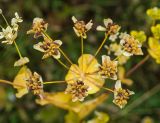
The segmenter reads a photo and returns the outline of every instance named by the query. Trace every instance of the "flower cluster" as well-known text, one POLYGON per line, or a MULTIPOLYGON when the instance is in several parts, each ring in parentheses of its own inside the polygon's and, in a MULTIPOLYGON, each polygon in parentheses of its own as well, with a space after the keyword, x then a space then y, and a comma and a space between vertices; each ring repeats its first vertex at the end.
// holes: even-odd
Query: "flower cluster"
POLYGON ((39 51, 44 53, 43 57, 41 58, 43 59, 47 58, 51 56, 57 59, 61 58, 60 57, 59 47, 62 45, 62 41, 58 40, 53 41, 46 38, 45 37, 43 42, 38 42, 40 43, 36 44, 32 47, 35 47, 33 48, 39 51))
POLYGON ((78 21, 73 15, 72 20, 74 24, 74 27, 73 28, 75 32, 78 37, 87 38, 86 32, 90 30, 93 24, 91 19, 87 24, 83 21, 78 21))
POLYGON ((149 47, 148 51, 151 57, 155 59, 158 64, 160 64, 160 41, 159 43, 160 37, 160 23, 156 20, 159 20, 160 18, 160 14, 159 16, 160 12, 160 9, 156 7, 155 7, 151 9, 148 9, 147 12, 148 16, 150 16, 153 20, 151 28, 150 27, 152 34, 153 35, 148 38, 148 43, 149 47))
POLYGON ((28 31, 27 30, 27 34, 32 34, 33 33, 34 34, 34 38, 36 38, 40 36, 42 36, 42 32, 45 32, 47 30, 48 24, 41 18, 34 18, 32 26, 32 29, 28 31))
POLYGON ((122 47, 123 53, 125 56, 138 55, 143 55, 143 53, 141 49, 141 45, 142 46, 140 42, 138 42, 140 41, 134 38, 135 37, 128 35, 130 34, 123 33, 120 35, 121 41, 120 39, 120 43, 122 47))
POLYGON ((97 30, 100 31, 104 31, 107 35, 111 36, 108 38, 112 41, 115 41, 116 40, 119 33, 119 31, 121 27, 118 25, 114 23, 113 22, 110 18, 108 19, 104 19, 104 23, 105 27, 101 26, 97 26, 97 30))
MULTIPOLYGON (((17 37, 18 31, 18 27, 19 27, 18 23, 20 23, 24 20, 21 19, 21 16, 20 18, 18 14, 16 11, 15 16, 13 19, 12 17, 11 24, 10 26, 9 24, 3 15, 5 21, 6 21, 7 27, 5 28, 2 27, 2 32, 0 32, 0 39, 4 39, 2 42, 2 43, 11 44, 9 45, 13 44, 13 43, 17 37)), ((2 16, 3 14, 1 11, 2 16)))
POLYGON ((29 62, 29 58, 26 57, 22 57, 21 53, 20 52, 17 44, 16 43, 16 39, 18 34, 19 24, 19 23, 23 22, 22 18, 20 17, 19 16, 17 12, 15 13, 15 17, 11 19, 11 24, 9 24, 9 23, 3 14, 2 10, 0 10, 0 14, 1 14, 3 18, 6 23, 7 27, 5 28, 1 26, 2 30, 2 32, 0 32, 0 39, 3 39, 3 41, 1 41, 2 43, 12 45, 14 43, 15 46, 20 58, 19 60, 15 61, 14 66, 22 66, 28 63, 29 62))
POLYGON ((87 94, 88 90, 89 87, 86 85, 85 85, 83 81, 81 81, 77 80, 76 82, 68 84, 68 85, 65 91, 66 94, 71 94, 72 96, 72 101, 75 102, 78 100, 81 101, 83 101, 86 96, 88 96, 88 92, 87 94))
POLYGON ((148 9, 146 13, 147 13, 147 15, 151 17, 151 18, 155 20, 159 20, 160 18, 160 9, 156 7, 148 9))
MULTIPOLYGON (((48 24, 41 18, 36 17, 33 21, 31 29, 26 34, 34 34, 34 38, 38 39, 39 36, 44 40, 34 44, 33 48, 43 53, 42 59, 52 57, 60 63, 64 68, 68 70, 64 80, 59 81, 43 82, 42 77, 36 72, 32 73, 29 68, 25 64, 29 62, 29 59, 26 57, 22 57, 21 53, 15 41, 16 37, 17 37, 18 23, 22 22, 21 16, 20 18, 16 12, 15 17, 11 21, 11 26, 9 26, 5 29, 2 29, 2 32, 0 33, 0 37, 6 39, 6 41, 2 41, 2 43, 12 44, 14 42, 15 46, 20 58, 19 60, 15 62, 14 66, 23 66, 17 75, 13 83, 13 85, 18 91, 17 97, 21 97, 31 91, 34 95, 38 95, 45 103, 49 100, 55 100, 52 98, 48 98, 43 95, 47 95, 43 89, 44 84, 50 84, 62 82, 67 84, 66 89, 62 92, 69 97, 69 101, 75 102, 78 101, 84 101, 86 97, 91 94, 95 94, 102 89, 108 90, 114 94, 113 102, 121 108, 122 108, 126 105, 130 95, 135 93, 121 87, 121 82, 131 86, 132 80, 125 78, 125 70, 123 69, 119 70, 118 66, 119 67, 126 63, 129 58, 134 55, 143 55, 141 48, 143 43, 146 39, 144 32, 131 32, 131 35, 124 33, 120 33, 120 26, 112 21, 110 18, 103 20, 105 27, 101 26, 97 26, 96 30, 100 31, 104 31, 105 36, 101 44, 97 49, 97 51, 93 54, 85 54, 83 47, 83 40, 87 38, 87 32, 92 29, 93 24, 91 19, 87 24, 85 21, 81 20, 80 21, 73 16, 72 18, 73 24, 73 29, 76 35, 81 38, 81 55, 78 59, 77 64, 72 62, 66 53, 61 49, 62 41, 53 39, 49 36, 47 32, 48 24), (107 79, 115 80, 115 89, 113 90, 104 86, 107 79), (108 54, 101 55, 102 59, 101 65, 96 58, 98 54, 103 47, 104 46, 107 50, 108 54), (61 58, 62 57, 68 61, 69 65, 62 61, 61 58), (105 45, 105 41, 109 39, 110 40, 109 44, 105 45), (21 85, 17 82, 21 81, 21 85)), ((157 26, 152 28, 152 32, 158 35, 157 26)))
POLYGON ((123 108, 127 103, 128 98, 129 100, 129 96, 134 94, 134 92, 127 89, 127 90, 122 88, 121 85, 121 81, 118 80, 115 85, 114 96, 114 98, 113 103, 114 103, 120 107, 121 108, 123 108))
POLYGON ((102 77, 103 78, 110 78, 114 80, 117 80, 117 68, 118 62, 116 61, 111 61, 109 56, 103 55, 102 58, 102 65, 99 65, 99 72, 98 72, 102 77))
POLYGON ((43 82, 42 78, 38 73, 34 72, 33 75, 30 75, 29 78, 26 78, 27 84, 28 89, 32 91, 34 95, 39 95, 43 93, 43 82))

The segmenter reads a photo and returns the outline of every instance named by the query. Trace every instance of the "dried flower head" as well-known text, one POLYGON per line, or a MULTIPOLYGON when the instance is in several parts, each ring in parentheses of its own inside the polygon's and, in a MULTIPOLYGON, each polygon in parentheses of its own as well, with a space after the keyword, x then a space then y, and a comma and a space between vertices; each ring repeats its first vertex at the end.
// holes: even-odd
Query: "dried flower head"
POLYGON ((42 32, 47 30, 48 24, 49 23, 47 23, 41 18, 40 18, 36 17, 38 18, 34 18, 32 26, 32 29, 28 31, 27 30, 27 34, 29 34, 33 33, 34 34, 34 38, 36 38, 42 35, 42 32))
POLYGON ((127 103, 128 98, 129 100, 129 96, 134 94, 134 92, 127 89, 123 89, 121 86, 121 81, 119 80, 117 80, 115 86, 114 94, 114 98, 113 103, 115 103, 117 105, 121 108, 123 108, 127 103))
POLYGON ((26 64, 30 61, 29 60, 27 57, 23 57, 21 58, 14 63, 15 68, 17 66, 21 66, 26 64))
POLYGON ((28 89, 32 91, 34 95, 41 95, 43 91, 43 82, 42 78, 38 73, 34 72, 32 76, 31 74, 30 77, 25 81, 29 82, 27 84, 28 89))
POLYGON ((66 94, 71 94, 72 96, 72 101, 75 102, 79 100, 79 101, 83 101, 86 96, 88 96, 88 92, 87 94, 88 90, 89 87, 82 82, 84 81, 81 81, 77 80, 76 82, 68 84, 68 85, 65 91, 66 94))
POLYGON ((113 22, 109 17, 108 19, 104 19, 104 23, 105 27, 101 26, 98 26, 97 29, 99 31, 105 31, 106 34, 110 35, 109 39, 112 41, 115 41, 116 40, 119 33, 120 27, 120 26, 114 23, 113 22))
POLYGON ((74 23, 74 27, 73 28, 77 36, 80 37, 87 38, 86 32, 90 30, 93 24, 91 19, 87 24, 83 21, 78 21, 73 15, 72 20, 74 23))
POLYGON ((123 33, 120 35, 121 41, 120 39, 120 43, 122 47, 123 53, 125 56, 138 55, 143 55, 143 53, 141 49, 141 43, 136 39, 132 36, 128 35, 130 34, 123 33))
POLYGON ((57 59, 61 58, 60 57, 59 47, 62 45, 62 41, 58 40, 52 41, 45 38, 43 42, 39 42, 39 43, 34 45, 34 49, 38 50, 39 51, 44 52, 44 54, 42 58, 43 59, 47 58, 51 56, 57 59))
POLYGON ((98 73, 103 77, 101 78, 109 78, 115 80, 117 80, 117 73, 116 75, 117 71, 117 66, 118 62, 116 61, 111 61, 109 56, 103 55, 102 58, 102 65, 98 65, 99 69, 98 73))

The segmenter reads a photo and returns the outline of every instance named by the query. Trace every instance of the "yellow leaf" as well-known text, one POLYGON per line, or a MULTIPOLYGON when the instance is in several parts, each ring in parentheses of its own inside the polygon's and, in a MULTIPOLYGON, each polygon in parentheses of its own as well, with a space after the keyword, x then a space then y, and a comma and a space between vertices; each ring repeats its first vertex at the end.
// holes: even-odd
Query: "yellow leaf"
POLYGON ((104 79, 102 79, 100 75, 96 74, 92 74, 97 71, 98 71, 98 61, 94 58, 95 57, 89 54, 85 54, 79 58, 78 61, 78 65, 74 64, 70 67, 70 71, 69 69, 67 76, 66 74, 65 81, 66 79, 67 83, 74 83, 76 79, 83 81, 88 87, 89 85, 89 89, 88 94, 93 94, 100 90, 100 89, 103 85, 104 83, 104 79))
POLYGON ((79 118, 82 119, 89 115, 92 111, 104 101, 108 98, 108 95, 106 94, 101 94, 101 95, 94 99, 87 101, 83 103, 80 104, 82 105, 78 105, 74 107, 74 111, 78 114, 79 118))
POLYGON ((31 71, 25 66, 23 66, 19 71, 14 80, 13 83, 14 84, 13 87, 17 89, 18 93, 17 91, 16 96, 18 98, 20 98, 24 95, 28 93, 28 91, 26 83, 27 83, 26 78, 27 78, 31 75, 31 71))
POLYGON ((56 93, 44 93, 43 96, 45 98, 41 99, 37 99, 36 101, 38 104, 43 105, 51 104, 64 109, 67 110, 72 111, 77 114, 77 116, 81 119, 85 118, 88 114, 89 114, 99 105, 109 96, 105 94, 103 94, 92 100, 87 101, 82 103, 83 102, 72 102, 72 100, 71 95, 67 94, 66 94, 63 92, 58 92, 56 93))
POLYGON ((73 103, 71 100, 71 95, 67 94, 65 94, 64 92, 50 93, 46 93, 48 92, 44 93, 43 94, 44 99, 37 99, 36 102, 41 105, 52 104, 56 106, 67 110, 71 109, 73 105, 79 104, 79 102, 73 103))

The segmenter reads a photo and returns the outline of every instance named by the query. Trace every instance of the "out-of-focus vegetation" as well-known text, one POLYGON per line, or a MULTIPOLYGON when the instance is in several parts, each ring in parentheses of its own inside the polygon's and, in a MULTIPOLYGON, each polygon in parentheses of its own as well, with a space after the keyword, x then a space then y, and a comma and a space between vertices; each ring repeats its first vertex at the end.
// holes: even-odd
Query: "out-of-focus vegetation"
MULTIPOLYGON (((151 32, 150 30, 151 20, 146 14, 147 9, 155 6, 160 7, 160 0, 83 0, 85 1, 79 0, 0 0, 0 7, 7 18, 11 18, 15 11, 16 11, 22 16, 24 21, 21 25, 19 35, 17 42, 22 52, 25 56, 29 57, 32 62, 29 63, 29 66, 32 70, 37 71, 42 75, 45 80, 60 80, 64 79, 64 75, 66 72, 54 59, 41 60, 41 54, 33 49, 34 40, 31 36, 24 33, 31 27, 33 18, 37 17, 41 17, 45 19, 45 21, 49 23, 49 33, 51 37, 62 40, 64 44, 62 47, 75 63, 80 55, 80 45, 78 45, 78 40, 72 29, 73 24, 71 20, 72 15, 87 21, 91 19, 95 22, 94 25, 99 25, 104 18, 110 17, 117 23, 122 26, 122 30, 126 30, 129 32, 132 30, 144 30, 149 36, 151 32)), ((96 108, 97 112, 93 112, 88 116, 86 118, 87 123, 102 123, 98 117, 102 117, 103 122, 108 122, 108 118, 110 123, 153 123, 151 122, 160 123, 160 93, 154 93, 160 91, 160 76, 159 78, 160 70, 160 65, 156 64, 154 60, 150 59, 148 61, 129 77, 133 80, 132 90, 136 93, 131 99, 125 109, 121 110, 112 104, 112 99, 109 98, 96 108)), ((34 102, 35 97, 31 95, 27 95, 19 100, 14 96, 15 90, 8 86, 0 84, 0 123, 22 123, 20 122, 29 123, 64 123, 66 119, 70 123, 76 123, 77 120, 75 114, 71 112, 68 115, 68 112, 52 105, 40 106, 34 102)), ((0 78, 5 79, 12 80, 20 68, 13 67, 13 62, 17 60, 18 56, 13 46, 7 46, 0 44, 0 78)), ((101 42, 103 34, 92 31, 89 34, 88 40, 85 43, 85 53, 91 53, 95 52, 97 47, 101 42)), ((64 90, 65 85, 48 85, 43 89, 51 92, 64 90)), ((125 66, 128 70, 142 59, 142 55, 137 57, 132 57, 125 66)), ((0 24, 4 25, 3 19, 0 19, 0 24)), ((145 56, 147 53, 146 49, 144 49, 145 56)), ((103 50, 104 54, 108 51, 103 50)), ((93 27, 95 30, 96 26, 93 27)))

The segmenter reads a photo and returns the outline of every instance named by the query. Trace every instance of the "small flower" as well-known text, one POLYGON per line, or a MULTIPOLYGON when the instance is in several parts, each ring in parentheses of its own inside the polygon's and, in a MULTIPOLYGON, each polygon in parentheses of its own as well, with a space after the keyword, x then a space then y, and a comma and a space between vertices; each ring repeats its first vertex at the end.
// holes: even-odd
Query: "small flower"
POLYGON ((60 57, 59 47, 62 45, 62 41, 59 40, 51 41, 47 39, 46 39, 42 42, 38 42, 40 43, 36 44, 32 47, 35 47, 33 48, 41 52, 44 52, 44 54, 42 58, 43 59, 45 59, 51 56, 55 58, 55 59, 59 59, 60 57))
POLYGON ((14 63, 15 68, 17 66, 21 66, 26 64, 30 61, 29 60, 27 57, 23 57, 21 58, 17 61, 14 63))
POLYGON ((102 65, 98 65, 99 68, 99 72, 98 72, 100 76, 101 74, 102 78, 109 78, 115 80, 117 80, 117 74, 116 76, 117 70, 117 66, 118 62, 116 61, 111 61, 109 56, 103 55, 102 58, 102 65))
POLYGON ((159 40, 153 37, 150 37, 148 42, 149 46, 149 47, 148 51, 151 56, 155 59, 158 64, 160 64, 160 44, 159 40))
POLYGON ((27 30, 27 34, 35 33, 34 34, 34 38, 36 38, 42 35, 42 32, 47 30, 48 24, 49 23, 47 23, 41 18, 37 18, 39 17, 35 18, 34 18, 32 26, 32 29, 28 31, 27 30))
POLYGON ((87 38, 86 32, 90 30, 93 24, 91 19, 86 25, 84 21, 79 21, 73 16, 72 15, 72 20, 74 23, 74 27, 73 28, 77 36, 80 37, 87 38))
POLYGON ((132 36, 136 39, 141 43, 144 43, 145 42, 147 37, 146 36, 144 31, 137 31, 133 30, 132 32, 131 30, 131 34, 130 32, 131 36, 132 36))
POLYGON ((159 20, 160 18, 160 9, 156 7, 150 9, 148 9, 146 13, 147 13, 147 15, 151 17, 151 18, 155 20, 159 20))
POLYGON ((141 43, 136 39, 132 36, 128 35, 130 34, 122 33, 120 36, 121 40, 120 41, 121 47, 122 45, 123 55, 127 56, 136 55, 143 55, 143 53, 141 49, 141 43))
POLYGON ((113 103, 115 103, 117 105, 121 108, 123 108, 127 103, 128 98, 129 100, 129 96, 134 94, 134 92, 127 89, 123 89, 121 86, 121 81, 119 80, 117 80, 115 86, 114 94, 114 98, 113 103))
POLYGON ((152 25, 151 30, 153 34, 156 39, 160 39, 160 24, 155 25, 157 26, 153 26, 152 25))
POLYGON ((41 95, 43 92, 43 82, 42 77, 37 73, 35 72, 31 75, 29 76, 31 77, 27 78, 26 82, 27 80, 27 85, 28 89, 32 91, 34 95, 41 95))
POLYGON ((72 101, 75 102, 79 100, 79 101, 83 101, 86 96, 88 96, 88 92, 87 94, 88 90, 89 87, 82 82, 84 81, 81 81, 77 80, 76 82, 68 84, 68 85, 65 91, 66 94, 71 94, 72 96, 72 101))
POLYGON ((12 18, 11 22, 11 26, 12 25, 14 30, 17 31, 18 29, 18 23, 24 22, 23 21, 21 16, 20 18, 17 12, 15 14, 15 18, 12 18))
POLYGON ((6 29, 2 28, 2 32, 0 32, 0 39, 4 39, 3 38, 6 40, 2 41, 2 43, 10 44, 14 44, 13 43, 17 37, 17 31, 16 31, 12 28, 9 26, 8 25, 6 29))
POLYGON ((112 41, 115 41, 116 40, 119 33, 120 27, 120 26, 114 23, 113 22, 109 17, 108 19, 104 19, 104 23, 105 27, 101 26, 98 26, 97 29, 99 31, 103 31, 107 34, 111 36, 108 38, 112 41))
POLYGON ((122 51, 121 49, 121 45, 120 45, 116 43, 111 43, 109 46, 105 45, 104 47, 109 51, 109 55, 112 51, 116 57, 117 56, 121 55, 122 51))

